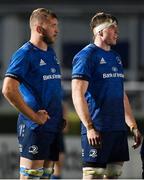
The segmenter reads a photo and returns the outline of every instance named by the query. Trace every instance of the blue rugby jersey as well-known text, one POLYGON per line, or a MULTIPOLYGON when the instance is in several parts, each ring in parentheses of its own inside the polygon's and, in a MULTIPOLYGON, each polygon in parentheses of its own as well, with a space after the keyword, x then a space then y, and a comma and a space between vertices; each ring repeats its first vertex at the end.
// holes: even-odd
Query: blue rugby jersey
MULTIPOLYGON (((126 130, 126 127, 124 113, 124 104, 123 100, 124 96, 124 90, 123 85, 124 77, 122 64, 120 56, 114 50, 106 51, 98 47, 94 44, 90 44, 84 48, 75 56, 73 60, 72 79, 80 79, 85 80, 89 82, 88 88, 85 95, 91 117, 93 122, 96 129, 100 131, 113 131, 126 130)), ((86 133, 86 129, 82 123, 82 134, 86 133)))
MULTIPOLYGON (((61 102, 62 98, 61 93, 61 74, 59 64, 56 57, 54 50, 49 46, 46 52, 36 47, 31 43, 27 42, 19 49, 14 53, 11 59, 10 64, 5 75, 7 77, 11 77, 16 79, 20 81, 20 85, 19 89, 23 98, 27 105, 31 107, 35 112, 41 109, 45 109, 48 113, 50 118, 42 127, 43 131, 50 131, 55 132, 59 131, 61 125, 62 117, 62 107, 61 102)), ((25 122, 27 126, 33 129, 39 125, 37 124, 21 113, 19 115, 19 119, 25 122)))

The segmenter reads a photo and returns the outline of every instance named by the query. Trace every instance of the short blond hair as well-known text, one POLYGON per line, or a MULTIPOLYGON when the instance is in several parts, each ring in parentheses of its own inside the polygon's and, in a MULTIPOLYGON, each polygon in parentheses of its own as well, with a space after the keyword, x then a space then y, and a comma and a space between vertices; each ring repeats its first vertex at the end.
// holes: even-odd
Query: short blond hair
POLYGON ((30 28, 32 28, 37 21, 41 26, 49 17, 58 19, 56 14, 50 10, 43 8, 37 8, 39 9, 35 9, 32 13, 30 17, 29 24, 30 24, 30 28))
POLYGON ((99 25, 105 22, 110 22, 111 23, 116 22, 117 25, 118 23, 118 22, 117 18, 113 16, 110 14, 109 14, 102 12, 98 12, 100 13, 96 13, 92 18, 90 24, 90 26, 92 30, 99 25))

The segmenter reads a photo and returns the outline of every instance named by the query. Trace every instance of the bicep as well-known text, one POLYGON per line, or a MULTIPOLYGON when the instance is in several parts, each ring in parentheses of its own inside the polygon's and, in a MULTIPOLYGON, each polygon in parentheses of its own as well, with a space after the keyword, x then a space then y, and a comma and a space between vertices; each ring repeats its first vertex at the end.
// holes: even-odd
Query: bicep
POLYGON ((15 91, 18 91, 19 83, 20 85, 19 81, 10 77, 5 77, 3 84, 2 91, 4 95, 7 94, 11 93, 10 94, 17 92, 15 91))
POLYGON ((84 95, 87 90, 88 86, 88 81, 76 79, 73 79, 72 82, 72 94, 73 96, 78 95, 84 95))
POLYGON ((30 63, 30 59, 28 58, 26 53, 17 53, 17 54, 13 56, 6 72, 5 77, 10 77, 19 81, 23 81, 23 80, 27 75, 29 71, 30 63))

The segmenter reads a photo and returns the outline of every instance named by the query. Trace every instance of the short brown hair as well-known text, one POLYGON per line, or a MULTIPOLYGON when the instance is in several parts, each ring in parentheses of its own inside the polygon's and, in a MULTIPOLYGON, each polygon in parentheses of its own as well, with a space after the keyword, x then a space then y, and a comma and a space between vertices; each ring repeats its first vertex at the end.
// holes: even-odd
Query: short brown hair
POLYGON ((101 24, 101 23, 108 22, 106 21, 110 22, 114 22, 115 21, 118 25, 118 20, 115 18, 117 17, 115 17, 110 14, 104 13, 105 12, 100 12, 96 14, 94 14, 96 15, 92 17, 90 24, 91 29, 93 30, 94 28, 95 27, 101 24))
POLYGON ((43 8, 37 8, 39 9, 35 9, 32 13, 30 17, 30 29, 32 27, 35 22, 36 21, 40 23, 41 24, 47 20, 49 16, 50 17, 58 19, 56 14, 50 10, 43 8))

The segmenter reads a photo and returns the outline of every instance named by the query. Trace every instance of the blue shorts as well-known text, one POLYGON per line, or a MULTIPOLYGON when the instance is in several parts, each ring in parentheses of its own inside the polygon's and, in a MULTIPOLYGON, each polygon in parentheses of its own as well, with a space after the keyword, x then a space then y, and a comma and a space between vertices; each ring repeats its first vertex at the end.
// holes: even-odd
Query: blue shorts
POLYGON ((17 131, 19 144, 20 156, 23 157, 27 158, 31 160, 46 160, 57 161, 59 157, 59 150, 60 146, 59 139, 59 133, 45 132, 42 131, 40 127, 40 126, 32 130, 32 129, 27 128, 27 127, 24 123, 19 120, 17 126, 17 131))
POLYGON ((60 147, 59 152, 61 153, 65 153, 66 149, 65 146, 64 137, 63 133, 61 133, 59 139, 60 139, 59 142, 60 140, 59 144, 60 142, 60 147))
POLYGON ((81 144, 82 142, 82 154, 83 166, 86 167, 86 166, 93 167, 100 167, 105 168, 107 164, 114 162, 128 161, 129 159, 129 154, 127 137, 127 133, 124 131, 120 131, 116 132, 103 132, 101 133, 102 139, 102 143, 100 148, 96 148, 92 146, 89 145, 86 134, 82 135, 81 144))
POLYGON ((142 159, 144 159, 144 141, 143 139, 141 147, 140 152, 142 159))

